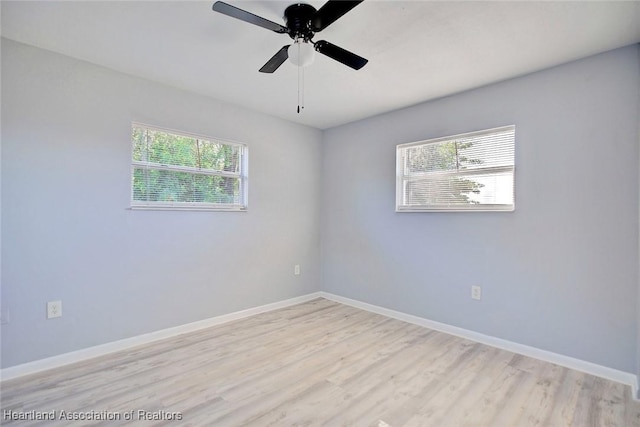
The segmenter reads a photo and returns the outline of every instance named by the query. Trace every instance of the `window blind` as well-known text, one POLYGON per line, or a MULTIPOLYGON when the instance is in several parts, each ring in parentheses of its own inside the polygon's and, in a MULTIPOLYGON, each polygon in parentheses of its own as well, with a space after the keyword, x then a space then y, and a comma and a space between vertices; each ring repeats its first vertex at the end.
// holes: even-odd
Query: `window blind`
POLYGON ((515 125, 458 135, 399 145, 396 150, 397 172, 396 211, 432 211, 495 210, 510 211, 514 209, 515 135, 515 125))
POLYGON ((246 208, 246 146, 241 144, 218 141, 194 135, 182 134, 138 124, 132 124, 132 208, 181 209, 226 209, 241 210, 246 208))

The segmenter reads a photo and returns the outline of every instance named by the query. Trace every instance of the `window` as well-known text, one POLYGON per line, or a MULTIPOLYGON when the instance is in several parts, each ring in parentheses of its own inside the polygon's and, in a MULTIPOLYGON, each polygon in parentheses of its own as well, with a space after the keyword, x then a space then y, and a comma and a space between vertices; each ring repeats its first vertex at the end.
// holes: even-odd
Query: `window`
POLYGON ((230 210, 245 210, 247 206, 247 147, 242 144, 221 141, 208 138, 169 131, 134 123, 132 127, 132 208, 161 209, 230 210))
POLYGON ((514 211, 514 195, 515 125, 498 128, 417 142, 398 145, 396 153, 397 169, 396 200, 396 211, 401 212, 424 211, 514 211))

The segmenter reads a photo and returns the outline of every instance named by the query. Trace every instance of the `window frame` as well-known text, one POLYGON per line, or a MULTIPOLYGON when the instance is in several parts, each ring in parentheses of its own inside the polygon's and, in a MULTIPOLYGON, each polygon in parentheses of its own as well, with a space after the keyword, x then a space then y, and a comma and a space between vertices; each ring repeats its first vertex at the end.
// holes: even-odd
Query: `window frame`
POLYGON ((182 131, 160 127, 139 122, 131 122, 131 133, 135 127, 200 140, 204 140, 231 146, 238 148, 239 158, 239 169, 238 173, 184 166, 161 164, 134 160, 134 144, 132 139, 130 142, 131 177, 130 184, 130 210, 164 210, 197 211, 227 211, 242 212, 248 210, 248 146, 243 143, 182 131), (203 175, 229 177, 239 179, 239 187, 241 203, 235 204, 200 202, 174 202, 142 201, 134 199, 134 190, 133 181, 136 168, 146 168, 154 170, 163 170, 187 173, 194 175, 203 175))
MULTIPOLYGON (((516 197, 515 172, 515 134, 516 126, 515 124, 464 133, 396 145, 396 212, 513 212, 515 208, 516 197), (444 142, 501 132, 512 130, 514 140, 513 145, 514 157, 512 166, 493 167, 470 169, 471 170, 438 172, 437 175, 444 176, 455 176, 462 177, 470 175, 487 175, 500 172, 512 172, 513 191, 512 204, 484 204, 452 205, 439 207, 435 205, 408 205, 404 203, 406 183, 417 180, 421 177, 405 175, 406 166, 404 162, 405 158, 402 154, 407 148, 444 142)), ((426 172, 422 176, 437 174, 426 172)))

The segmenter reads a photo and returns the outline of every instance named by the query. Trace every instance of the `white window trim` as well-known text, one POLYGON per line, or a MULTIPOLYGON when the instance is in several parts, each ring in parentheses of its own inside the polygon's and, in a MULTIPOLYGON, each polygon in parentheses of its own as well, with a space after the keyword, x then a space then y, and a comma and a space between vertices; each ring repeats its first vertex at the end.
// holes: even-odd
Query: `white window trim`
POLYGON ((151 130, 211 141, 238 147, 241 158, 239 173, 198 169, 198 168, 165 165, 157 163, 133 161, 133 145, 130 140, 131 179, 132 181, 135 167, 146 167, 150 169, 178 171, 207 175, 240 178, 240 192, 242 199, 242 204, 223 204, 200 202, 157 202, 133 200, 133 186, 130 185, 130 210, 169 210, 192 211, 224 211, 243 212, 248 210, 248 149, 246 144, 228 140, 150 125, 139 122, 132 122, 131 127, 142 127, 151 130))
POLYGON ((506 167, 496 167, 457 172, 450 172, 415 174, 410 177, 403 174, 405 169, 402 159, 398 154, 400 150, 415 146, 437 143, 452 140, 477 136, 509 130, 513 129, 515 133, 515 125, 510 125, 448 136, 396 145, 396 212, 402 213, 421 212, 511 212, 515 211, 515 202, 516 198, 515 189, 515 165, 506 167), (427 176, 450 176, 481 175, 507 171, 512 172, 514 181, 513 192, 513 204, 508 205, 502 204, 497 204, 461 205, 454 207, 442 207, 411 205, 403 205, 403 197, 407 183, 414 180, 423 179, 427 176))

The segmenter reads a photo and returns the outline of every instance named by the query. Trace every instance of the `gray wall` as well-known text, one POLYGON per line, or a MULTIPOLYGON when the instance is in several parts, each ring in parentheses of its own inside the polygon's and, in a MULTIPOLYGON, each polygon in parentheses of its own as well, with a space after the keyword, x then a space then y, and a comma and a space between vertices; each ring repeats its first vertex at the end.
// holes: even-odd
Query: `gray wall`
POLYGON ((629 372, 636 372, 638 265, 638 133, 639 53, 636 45, 497 84, 325 131, 323 154, 322 249, 323 287, 326 291, 629 372), (395 213, 395 144, 501 126, 516 124, 516 210, 512 213, 395 213), (470 299, 470 286, 476 284, 484 288, 481 302, 470 299))
POLYGON ((13 365, 313 292, 320 290, 319 241, 321 132, 61 56, 2 39, 2 309, 10 308, 10 323, 2 326, 2 368, 13 365), (130 192, 130 123, 134 121, 244 142, 249 145, 249 211, 242 213, 224 212, 128 211, 130 192), (46 301, 62 299, 64 317, 46 321, 46 301), (294 263, 302 266, 301 276, 293 276, 294 263))

